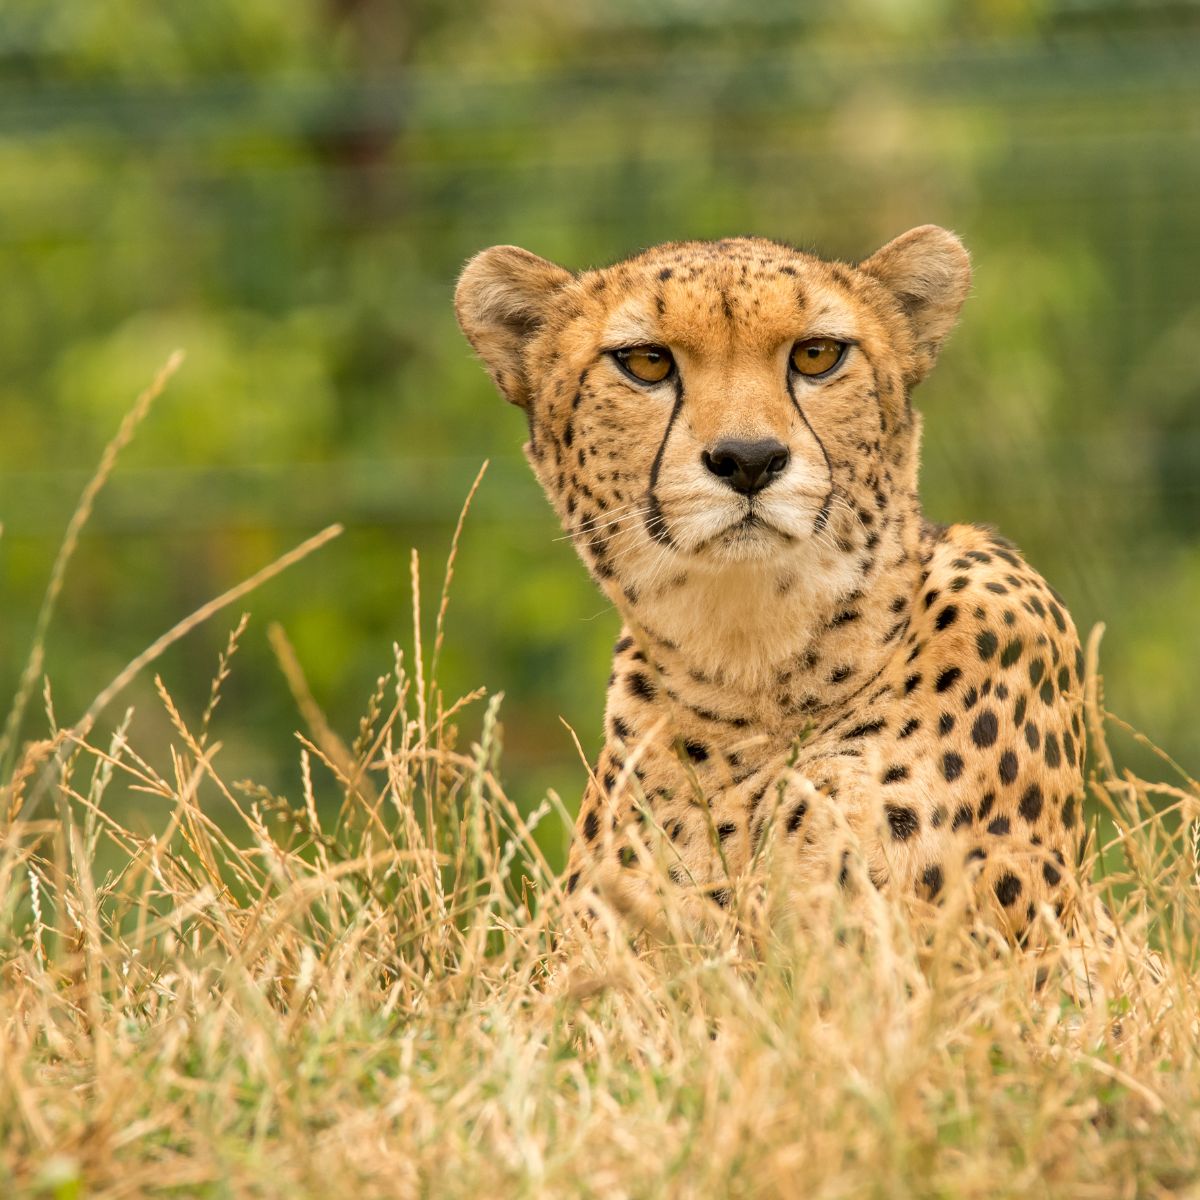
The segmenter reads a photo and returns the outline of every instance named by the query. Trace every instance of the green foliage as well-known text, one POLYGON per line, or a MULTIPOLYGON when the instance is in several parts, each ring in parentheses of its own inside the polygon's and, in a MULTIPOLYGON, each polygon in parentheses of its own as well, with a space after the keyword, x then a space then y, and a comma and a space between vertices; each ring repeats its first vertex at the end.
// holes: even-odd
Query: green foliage
MULTIPOLYGON (((572 557, 521 461, 522 419, 494 396, 453 323, 449 295, 460 262, 487 243, 516 242, 575 266, 604 261, 660 239, 756 231, 855 259, 908 226, 934 220, 958 230, 975 253, 976 283, 961 328, 917 400, 927 416, 925 490, 932 517, 997 523, 1067 597, 1082 629, 1104 619, 1111 702, 1188 761, 1199 757, 1200 425, 1195 248, 1200 230, 1200 95, 1194 86, 1197 9, 1190 5, 1042 0, 1037 4, 845 3, 443 3, 101 0, 68 6, 16 0, 0 19, 0 258, 7 295, 1 307, 0 569, 6 609, 0 684, 15 684, 49 564, 85 475, 129 399, 175 345, 189 360, 105 494, 68 585, 46 662, 60 712, 72 715, 149 636, 311 530, 341 519, 349 535, 258 602, 289 629, 325 707, 348 712, 368 689, 407 608, 407 546, 441 552, 465 490, 485 455, 494 462, 466 535, 445 678, 453 690, 483 681, 506 690, 510 779, 525 804, 551 783, 572 797, 582 780, 560 713, 594 746, 614 621, 572 557)), ((266 778, 259 733, 286 734, 294 719, 259 628, 246 635, 245 732, 230 731, 230 754, 266 778)), ((164 665, 183 702, 200 705, 216 638, 183 645, 164 665)))

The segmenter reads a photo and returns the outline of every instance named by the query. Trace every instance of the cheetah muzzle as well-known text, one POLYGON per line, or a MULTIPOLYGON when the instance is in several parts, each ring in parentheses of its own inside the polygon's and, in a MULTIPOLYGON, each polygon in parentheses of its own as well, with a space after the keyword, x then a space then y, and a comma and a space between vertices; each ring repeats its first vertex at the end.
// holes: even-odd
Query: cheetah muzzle
POLYGON ((1079 840, 1084 742, 1080 706, 1083 665, 1077 635, 1061 599, 1002 537, 972 525, 933 526, 922 516, 917 488, 921 419, 911 406, 911 391, 930 371, 968 293, 971 265, 961 242, 947 231, 927 225, 904 234, 856 266, 823 260, 757 237, 660 245, 615 266, 575 274, 516 247, 492 247, 467 263, 455 295, 459 322, 499 389, 528 419, 527 457, 587 568, 624 618, 607 698, 606 743, 582 802, 567 872, 572 892, 601 877, 635 879, 648 850, 666 855, 672 879, 720 904, 727 901, 770 832, 797 890, 831 874, 847 882, 851 860, 876 887, 935 903, 963 878, 976 909, 1014 941, 1029 940, 1042 914, 1068 919, 1079 840))

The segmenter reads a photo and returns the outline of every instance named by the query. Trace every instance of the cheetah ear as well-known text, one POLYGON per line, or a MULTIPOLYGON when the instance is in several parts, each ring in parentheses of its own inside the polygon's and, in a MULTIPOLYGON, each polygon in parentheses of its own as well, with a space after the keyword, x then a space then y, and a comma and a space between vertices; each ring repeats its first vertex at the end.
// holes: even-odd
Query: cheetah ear
POLYGON ((906 374, 906 384, 913 386, 927 375, 933 366, 943 343, 955 323, 969 289, 971 272, 969 255, 960 240, 946 229, 926 224, 902 234, 859 265, 860 270, 872 276, 890 290, 900 303, 914 334, 913 360, 906 374))
POLYGON ((523 353, 526 343, 537 332, 549 310, 552 296, 573 277, 567 270, 516 246, 495 246, 478 254, 467 263, 456 286, 455 309, 459 324, 502 394, 512 403, 525 408, 530 400, 531 382, 527 377, 523 353))

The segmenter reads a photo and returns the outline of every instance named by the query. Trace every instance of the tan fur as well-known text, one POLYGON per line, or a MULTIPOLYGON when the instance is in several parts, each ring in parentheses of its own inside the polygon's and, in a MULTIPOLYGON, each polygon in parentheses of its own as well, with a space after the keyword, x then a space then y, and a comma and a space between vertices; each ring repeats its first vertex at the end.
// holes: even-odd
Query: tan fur
POLYGON ((530 463, 597 582, 625 619, 608 694, 607 743, 581 806, 568 883, 623 877, 634 892, 647 851, 667 853, 673 879, 724 902, 771 829, 790 857, 798 904, 811 881, 831 875, 851 882, 856 863, 877 887, 936 898, 965 877, 981 910, 1012 938, 1027 939, 1042 903, 1061 916, 1071 907, 1068 864, 1077 857, 1083 738, 1079 709, 1081 662, 1075 630, 1060 600, 1005 540, 974 526, 931 527, 922 516, 917 495, 920 425, 909 392, 931 369, 969 289, 969 260, 954 235, 929 225, 905 234, 856 267, 822 260, 761 238, 663 245, 611 267, 575 275, 511 246, 485 251, 466 266, 455 299, 461 325, 502 391, 528 413, 530 463), (702 453, 729 437, 779 440, 792 456, 784 472, 752 499, 733 491, 702 465, 702 453), (669 347, 678 369, 674 379, 650 388, 629 380, 610 351, 646 343, 669 347), (818 335, 851 343, 840 368, 813 382, 788 370, 794 343, 818 335))

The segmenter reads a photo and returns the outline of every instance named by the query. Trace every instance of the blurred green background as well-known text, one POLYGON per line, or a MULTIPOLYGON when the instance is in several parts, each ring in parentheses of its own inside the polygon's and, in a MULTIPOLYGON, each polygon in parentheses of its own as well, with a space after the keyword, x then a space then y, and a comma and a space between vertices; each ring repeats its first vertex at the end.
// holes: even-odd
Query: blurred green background
MULTIPOLYGON (((932 517, 997 523, 1068 598, 1081 629, 1107 622, 1103 659, 1110 705, 1194 768, 1200 763, 1200 15, 1196 2, 843 0, 802 4, 765 0, 510 0, 505 4, 323 0, 4 0, 0 7, 0 521, 0 685, 14 689, 52 559, 79 491, 132 398, 176 345, 189 356, 104 494, 72 570, 46 658, 60 721, 73 720, 121 665, 176 619, 327 522, 345 521, 347 535, 252 598, 253 620, 218 720, 226 773, 286 788, 294 779, 296 713, 265 640, 268 620, 282 621, 332 722, 349 737, 396 640, 409 644, 408 547, 422 551, 429 617, 457 509, 484 456, 493 461, 461 545, 442 680, 449 694, 481 684, 505 691, 506 779, 525 805, 554 785, 573 803, 583 778, 560 714, 595 748, 614 620, 564 542, 520 455, 524 421, 495 395, 453 323, 451 289, 462 260, 487 244, 513 241, 572 266, 605 263, 658 240, 758 232, 854 259, 918 222, 955 228, 974 252, 977 279, 960 328, 917 400, 927 416, 924 493, 932 517)), ((190 717, 200 710, 235 610, 169 653, 159 669, 190 717)), ((141 750, 163 724, 146 683, 133 690, 141 750)))

